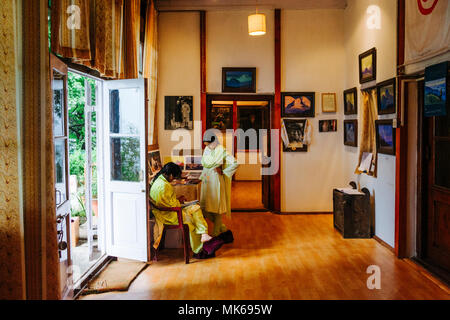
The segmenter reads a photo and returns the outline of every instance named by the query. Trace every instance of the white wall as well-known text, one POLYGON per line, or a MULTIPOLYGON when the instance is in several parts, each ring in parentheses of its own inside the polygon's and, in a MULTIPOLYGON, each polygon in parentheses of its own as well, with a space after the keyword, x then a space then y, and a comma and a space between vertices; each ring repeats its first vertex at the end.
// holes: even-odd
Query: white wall
MULTIPOLYGON (((346 89, 356 87, 360 88, 358 68, 358 55, 374 47, 377 47, 377 83, 392 78, 396 75, 396 36, 397 6, 396 1, 388 0, 348 0, 348 7, 344 10, 346 63, 345 82, 346 89), (366 23, 368 17, 366 11, 369 5, 378 5, 381 11, 381 30, 368 30, 366 23)), ((395 157, 380 154, 378 158, 378 178, 372 178, 365 175, 355 176, 353 173, 357 165, 359 152, 357 148, 345 147, 344 160, 346 168, 347 180, 355 180, 363 187, 368 187, 375 201, 375 235, 393 247, 395 243, 395 157)), ((362 97, 359 92, 358 101, 358 113, 359 123, 361 123, 361 105, 362 97)), ((359 142, 361 137, 361 126, 359 126, 359 142)), ((378 118, 394 118, 390 116, 381 116, 378 118)), ((356 118, 349 116, 345 119, 351 119, 356 118)))
POLYGON ((249 36, 248 31, 248 15, 254 12, 246 10, 232 10, 228 11, 208 11, 206 15, 207 32, 206 36, 207 46, 207 91, 218 93, 222 91, 222 67, 257 67, 256 84, 256 89, 257 93, 274 93, 274 11, 270 10, 263 10, 259 12, 266 14, 267 27, 267 31, 266 35, 258 37, 249 36))
POLYGON ((343 155, 344 150, 342 121, 343 117, 343 99, 345 66, 344 27, 344 10, 294 10, 281 12, 282 91, 309 91, 316 92, 316 117, 309 119, 313 127, 312 142, 307 153, 282 153, 281 184, 281 211, 286 212, 331 212, 333 207, 332 200, 332 188, 345 186, 348 182, 345 178, 343 155), (337 96, 337 104, 338 112, 334 114, 323 114, 321 108, 321 93, 335 92, 337 96), (338 119, 338 131, 333 133, 318 133, 318 121, 324 119, 338 119))
MULTIPOLYGON (((159 54, 157 104, 158 134, 159 144, 162 157, 170 156, 173 148, 179 143, 171 141, 171 135, 175 133, 182 133, 190 135, 191 147, 194 143, 194 131, 183 130, 171 131, 164 130, 164 100, 165 96, 193 96, 194 116, 194 122, 199 121, 201 117, 200 96, 200 36, 199 13, 193 12, 163 12, 159 13, 158 28, 159 54)), ((197 124, 193 129, 201 132, 201 126, 197 124)), ((189 145, 184 145, 186 148, 191 149, 189 145)))

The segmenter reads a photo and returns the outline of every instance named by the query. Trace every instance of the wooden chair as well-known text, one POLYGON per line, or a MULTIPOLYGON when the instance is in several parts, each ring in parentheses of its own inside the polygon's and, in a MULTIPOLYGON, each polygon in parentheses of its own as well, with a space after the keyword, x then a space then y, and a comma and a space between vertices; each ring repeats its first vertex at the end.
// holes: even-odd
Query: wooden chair
MULTIPOLYGON (((187 224, 183 224, 182 212, 182 207, 169 208, 165 207, 158 207, 151 199, 149 202, 150 206, 150 210, 155 209, 162 211, 169 212, 177 212, 178 220, 178 225, 164 225, 163 236, 161 242, 162 242, 164 238, 165 231, 168 230, 174 230, 174 229, 182 231, 182 236, 184 252, 185 264, 189 264, 190 251, 189 232, 189 228, 187 224)), ((157 257, 161 244, 154 251, 155 255, 154 260, 158 262, 157 257)))

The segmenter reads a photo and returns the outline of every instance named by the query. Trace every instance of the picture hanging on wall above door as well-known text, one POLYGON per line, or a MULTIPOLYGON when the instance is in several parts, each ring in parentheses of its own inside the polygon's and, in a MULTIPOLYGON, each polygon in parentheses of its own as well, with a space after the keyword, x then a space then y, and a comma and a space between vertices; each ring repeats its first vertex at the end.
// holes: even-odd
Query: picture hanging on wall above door
POLYGON ((222 68, 222 92, 235 93, 256 93, 256 68, 222 68))
POLYGON ((282 118, 287 117, 315 117, 315 92, 298 92, 296 93, 292 92, 288 93, 281 93, 281 105, 282 118))
POLYGON ((376 80, 376 70, 377 54, 376 48, 373 48, 359 55, 359 74, 360 82, 361 84, 375 80, 376 80))
POLYGON ((173 130, 182 129, 193 130, 193 96, 165 96, 165 130, 173 130))

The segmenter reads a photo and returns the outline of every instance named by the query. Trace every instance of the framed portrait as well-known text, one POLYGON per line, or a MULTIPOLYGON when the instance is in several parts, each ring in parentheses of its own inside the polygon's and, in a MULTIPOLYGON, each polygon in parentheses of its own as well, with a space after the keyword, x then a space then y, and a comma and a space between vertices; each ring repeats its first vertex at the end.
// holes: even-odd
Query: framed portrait
POLYGON ((359 72, 360 84, 376 80, 376 63, 377 61, 376 48, 373 48, 359 55, 359 72))
POLYGON ((210 128, 218 129, 219 130, 223 131, 229 129, 233 129, 233 107, 231 106, 223 105, 225 106, 219 105, 213 105, 210 110, 210 120, 211 118, 210 128))
POLYGON ((182 129, 193 130, 193 96, 165 96, 165 130, 173 130, 182 129))
POLYGON ((344 114, 347 115, 352 115, 357 114, 357 88, 355 87, 344 91, 344 114))
POLYGON ((222 68, 222 92, 235 93, 256 93, 256 68, 222 68))
POLYGON ((358 124, 357 120, 345 120, 344 123, 344 145, 348 146, 357 147, 358 145, 358 124))
POLYGON ((202 161, 202 157, 200 156, 186 156, 185 159, 185 170, 188 171, 201 171, 203 170, 202 161))
POLYGON ((391 155, 395 155, 396 149, 396 131, 393 127, 393 120, 375 120, 376 133, 376 137, 377 151, 379 153, 391 155))
POLYGON ((154 178, 157 173, 162 169, 162 163, 161 159, 160 152, 159 150, 156 150, 148 152, 148 159, 149 177, 149 181, 154 178))
POLYGON ((322 112, 325 113, 333 113, 337 111, 336 93, 322 93, 322 112))
POLYGON ((307 119, 283 119, 282 126, 282 130, 283 150, 286 152, 304 152, 308 151, 308 146, 304 143, 306 126, 307 126, 307 119))
POLYGON ((395 78, 382 82, 377 85, 378 114, 391 114, 396 113, 396 79, 395 78))
POLYGON ((319 132, 336 132, 337 130, 337 120, 320 120, 319 123, 319 132))
POLYGON ((315 92, 299 92, 295 93, 293 92, 287 93, 281 93, 281 106, 282 118, 289 117, 315 117, 315 92))

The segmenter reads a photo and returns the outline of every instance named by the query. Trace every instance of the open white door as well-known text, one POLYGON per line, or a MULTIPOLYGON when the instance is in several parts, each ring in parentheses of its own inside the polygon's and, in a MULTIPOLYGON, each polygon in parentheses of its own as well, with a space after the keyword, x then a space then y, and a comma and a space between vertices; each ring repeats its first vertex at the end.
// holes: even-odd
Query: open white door
POLYGON ((105 81, 104 90, 104 128, 103 132, 104 154, 104 170, 106 251, 108 255, 117 257, 142 261, 147 261, 146 189, 145 158, 146 149, 145 142, 145 109, 144 79, 135 80, 105 81))

